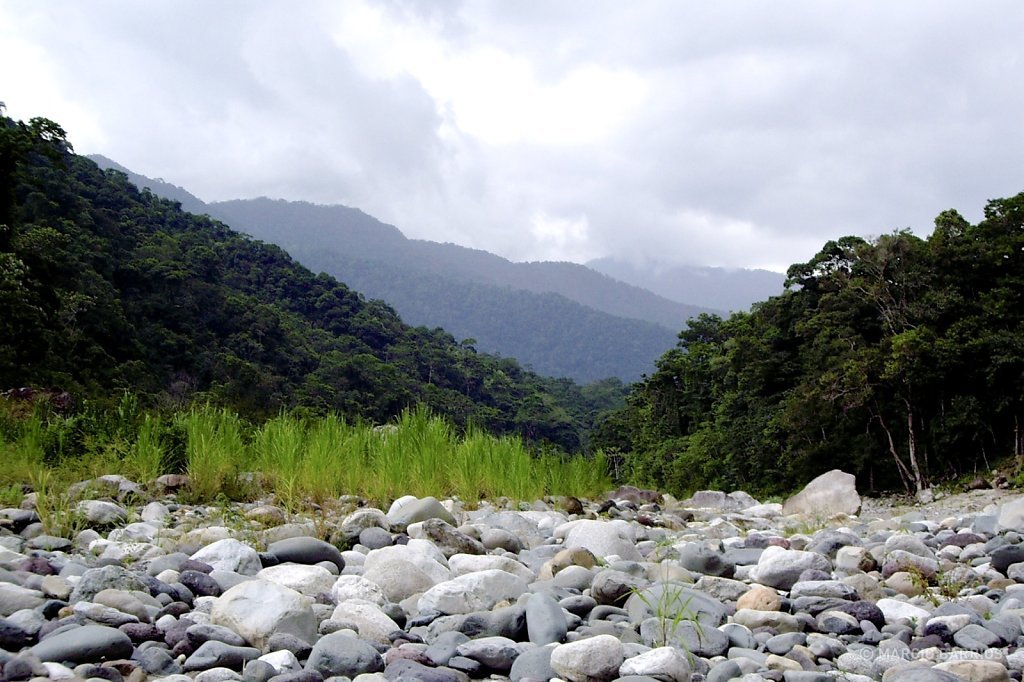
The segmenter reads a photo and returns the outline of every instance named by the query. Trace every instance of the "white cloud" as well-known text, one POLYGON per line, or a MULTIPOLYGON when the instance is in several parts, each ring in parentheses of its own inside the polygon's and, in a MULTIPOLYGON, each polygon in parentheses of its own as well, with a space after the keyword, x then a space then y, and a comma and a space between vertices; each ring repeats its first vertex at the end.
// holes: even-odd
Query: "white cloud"
POLYGON ((15 117, 45 115, 64 125, 78 150, 103 153, 138 171, 180 184, 206 199, 266 195, 355 205, 417 237, 460 243, 515 258, 583 259, 617 252, 641 259, 779 268, 809 258, 827 240, 847 233, 874 234, 909 225, 925 233, 939 210, 954 206, 976 220, 986 199, 1020 192, 1019 164, 1024 152, 1017 119, 1024 105, 1022 46, 1024 17, 1013 0, 974 4, 913 0, 894 6, 890 3, 624 3, 602 0, 523 4, 484 0, 419 3, 396 0, 304 3, 104 0, 100 2, 8 0, 0 5, 0 60, 0 98, 15 117))

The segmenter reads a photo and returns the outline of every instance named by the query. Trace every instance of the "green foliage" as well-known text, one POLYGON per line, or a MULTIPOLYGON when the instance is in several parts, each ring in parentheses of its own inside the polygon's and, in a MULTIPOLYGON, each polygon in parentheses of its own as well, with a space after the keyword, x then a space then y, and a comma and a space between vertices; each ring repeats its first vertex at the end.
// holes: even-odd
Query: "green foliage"
POLYGON ((702 315, 679 335, 679 346, 661 357, 653 374, 634 386, 623 412, 604 416, 594 444, 621 450, 632 480, 682 494, 699 488, 744 489, 756 494, 783 494, 836 465, 857 475, 861 489, 922 488, 934 480, 987 468, 989 461, 1024 452, 1024 194, 990 202, 980 223, 971 225, 953 210, 942 213, 928 240, 901 230, 870 241, 851 236, 830 242, 809 262, 790 267, 786 293, 725 319, 702 315))
MULTIPOLYGON (((462 429, 471 423, 496 433, 518 434, 534 444, 552 443, 571 452, 587 447, 587 434, 604 395, 589 400, 578 387, 541 377, 512 360, 484 355, 442 330, 408 327, 387 304, 366 300, 327 274, 314 275, 278 248, 242 236, 210 218, 183 213, 179 205, 135 188, 120 171, 102 172, 92 161, 73 155, 58 125, 40 118, 25 125, 0 116, 0 348, 0 387, 51 386, 70 392, 80 401, 97 403, 97 416, 115 418, 121 441, 111 441, 107 457, 122 458, 126 440, 138 430, 138 405, 111 412, 103 401, 129 388, 142 406, 178 410, 204 404, 225 407, 256 423, 299 407, 316 416, 331 413, 383 423, 415 405, 424 405, 462 429)), ((94 448, 76 438, 90 429, 69 419, 58 443, 41 444, 47 462, 94 448)), ((133 454, 139 466, 151 470, 161 443, 167 456, 180 461, 180 435, 172 429, 133 454)))

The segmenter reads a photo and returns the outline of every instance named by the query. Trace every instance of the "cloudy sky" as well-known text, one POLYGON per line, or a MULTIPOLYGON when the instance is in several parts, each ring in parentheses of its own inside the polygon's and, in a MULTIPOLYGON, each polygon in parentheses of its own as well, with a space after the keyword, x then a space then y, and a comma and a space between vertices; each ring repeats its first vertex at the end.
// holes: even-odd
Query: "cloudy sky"
POLYGON ((0 99, 14 118, 46 116, 62 123, 79 153, 102 153, 138 172, 183 186, 204 200, 267 196, 355 206, 402 229, 407 235, 483 248, 516 260, 583 260, 608 255, 663 262, 781 269, 812 256, 827 239, 849 234, 871 236, 906 226, 925 236, 936 213, 951 206, 976 221, 986 200, 1024 191, 1024 6, 1019 1, 767 2, 402 0, 273 2, 186 0, 0 0, 0 99))

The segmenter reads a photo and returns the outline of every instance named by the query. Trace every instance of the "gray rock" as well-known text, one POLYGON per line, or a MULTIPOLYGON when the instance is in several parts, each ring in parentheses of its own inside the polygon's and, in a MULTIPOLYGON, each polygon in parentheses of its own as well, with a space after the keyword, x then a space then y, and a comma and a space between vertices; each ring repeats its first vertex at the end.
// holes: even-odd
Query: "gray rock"
POLYGON ((735 565, 725 557, 722 552, 714 549, 701 542, 690 542, 678 546, 678 560, 681 566, 691 571, 704 575, 732 578, 735 572, 735 565))
POLYGON ((70 661, 78 663, 95 662, 130 657, 134 648, 129 637, 117 629, 101 625, 86 625, 52 635, 44 639, 30 649, 30 653, 43 661, 70 661))
POLYGON ((456 519, 433 497, 427 497, 420 499, 406 497, 398 499, 393 503, 386 516, 388 521, 393 528, 406 529, 410 524, 424 521, 434 518, 442 520, 452 526, 458 526, 456 519))
POLYGON ((645 645, 653 647, 673 646, 695 655, 707 658, 722 655, 729 649, 730 639, 725 633, 714 627, 708 627, 691 620, 674 620, 670 618, 651 617, 641 622, 640 635, 645 645))
POLYGON ((827 556, 811 552, 796 550, 790 550, 775 546, 771 546, 765 549, 761 555, 756 566, 751 570, 751 578, 761 584, 781 589, 788 590, 799 580, 802 573, 808 569, 831 571, 831 563, 827 556))
POLYGON ((255 575, 262 567, 258 554, 252 547, 232 538, 225 538, 214 542, 201 548, 190 557, 194 560, 203 562, 209 565, 214 569, 233 572, 245 575, 255 575))
POLYGON ((102 500, 83 500, 77 504, 77 512, 82 515, 91 526, 112 526, 126 522, 128 514, 126 509, 114 503, 102 500))
MULTIPOLYGON (((597 573, 591 580, 591 596, 600 604, 615 605, 623 605, 628 598, 647 583, 646 579, 613 569, 604 569, 597 573)), ((572 568, 563 569, 559 574, 565 573, 572 568)))
POLYGON ((631 622, 641 622, 649 617, 664 614, 671 618, 680 613, 684 618, 699 621, 702 626, 715 628, 725 622, 727 613, 724 605, 712 597, 690 587, 673 583, 658 583, 637 591, 627 599, 625 607, 631 622))
POLYGON ((288 562, 311 565, 326 561, 334 564, 341 572, 345 567, 345 561, 337 547, 317 538, 301 536, 281 540, 271 543, 266 551, 282 563, 288 562))
POLYGON ((424 656, 436 666, 442 666, 446 665, 451 657, 455 655, 458 646, 470 640, 468 636, 458 631, 448 631, 437 636, 424 652, 424 656))
POLYGON ((624 660, 623 643, 617 638, 608 634, 603 634, 577 641, 559 645, 551 652, 550 665, 559 676, 571 682, 595 682, 613 679, 618 676, 618 671, 624 660))
POLYGON ((181 674, 183 670, 174 657, 168 650, 158 647, 148 647, 138 652, 136 658, 144 671, 150 675, 157 677, 165 677, 170 675, 181 674))
POLYGON ((974 624, 969 624, 953 633, 953 640, 958 647, 969 650, 981 652, 989 648, 1006 646, 1007 642, 1001 639, 998 635, 982 626, 974 624))
POLYGON ((506 674, 510 671, 515 659, 519 655, 520 650, 515 641, 505 637, 483 637, 470 640, 459 645, 456 650, 456 654, 478 662, 486 669, 501 674, 506 674))
POLYGON ((305 666, 306 670, 316 671, 325 676, 344 676, 352 678, 359 674, 380 672, 384 671, 384 662, 379 652, 369 643, 342 632, 336 632, 321 637, 314 646, 305 666))
POLYGON ((526 607, 527 628, 530 642, 539 645, 543 645, 551 643, 560 643, 566 637, 568 626, 561 607, 553 597, 545 593, 533 593, 529 598, 526 607))
POLYGON ((184 672, 194 672, 219 667, 225 667, 241 671, 247 662, 257 658, 261 655, 261 651, 253 647, 235 646, 214 640, 208 640, 199 646, 184 662, 184 672))
POLYGON ((783 502, 783 513, 787 515, 796 514, 803 514, 814 517, 829 517, 840 513, 854 515, 860 511, 861 499, 856 490, 856 480, 854 476, 835 469, 817 477, 805 486, 800 492, 783 502))
POLYGON ((17 611, 24 609, 34 609, 44 604, 46 600, 45 596, 42 592, 15 584, 6 582, 0 582, 0 616, 9 616, 17 611))
POLYGON ((516 658, 509 673, 510 682, 520 682, 524 680, 549 680, 558 676, 550 662, 553 645, 549 645, 526 650, 516 658))
POLYGON ((191 645, 196 649, 208 641, 217 641, 234 646, 243 646, 247 643, 242 636, 229 628, 222 626, 209 623, 192 624, 185 630, 185 635, 191 645))
POLYGON ((421 529, 424 536, 438 548, 446 558, 450 558, 454 555, 459 554, 481 555, 487 552, 486 548, 477 540, 461 532, 441 519, 431 518, 422 522, 421 529))
POLYGON ((417 680, 421 682, 469 682, 470 677, 466 673, 449 668, 434 668, 426 666, 416 661, 407 659, 396 659, 384 668, 383 675, 386 680, 417 680))
POLYGON ((391 533, 380 527, 373 526, 362 530, 358 536, 358 543, 372 550, 394 545, 391 533))
POLYGON ((110 565, 86 570, 72 592, 69 600, 71 604, 81 601, 92 601, 97 594, 106 589, 114 589, 126 591, 131 591, 135 590, 148 592, 148 588, 141 577, 120 566, 110 565))

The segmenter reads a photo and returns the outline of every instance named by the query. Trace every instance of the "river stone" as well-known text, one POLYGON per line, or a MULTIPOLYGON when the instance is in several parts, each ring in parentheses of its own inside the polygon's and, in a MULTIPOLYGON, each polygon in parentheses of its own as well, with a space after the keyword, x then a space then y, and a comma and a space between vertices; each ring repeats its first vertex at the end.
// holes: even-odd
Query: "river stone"
POLYGON ((557 601, 548 593, 538 592, 531 595, 526 605, 526 616, 529 641, 538 645, 561 642, 566 636, 568 629, 567 622, 562 610, 557 601))
POLYGON ((397 623, 384 612, 379 605, 371 602, 352 599, 338 604, 331 615, 331 620, 354 624, 360 637, 377 644, 387 645, 389 641, 389 634, 400 629, 397 623))
POLYGON ((438 584, 425 591, 418 602, 418 610, 423 611, 435 610, 448 614, 464 614, 476 611, 488 610, 501 601, 515 599, 528 590, 528 584, 520 578, 501 570, 491 569, 461 576, 438 584))
POLYGON ((798 493, 783 502, 783 515, 802 514, 812 517, 829 517, 839 514, 855 515, 860 511, 861 499, 856 489, 856 479, 854 475, 835 469, 815 478, 798 493))
POLYGON ((230 628, 242 636, 250 644, 262 650, 270 636, 276 632, 286 632, 306 641, 314 641, 317 630, 317 623, 309 600, 297 592, 281 585, 263 580, 251 580, 239 584, 229 589, 214 603, 210 616, 212 623, 230 628))
POLYGON ((703 575, 732 578, 735 572, 735 565, 726 559, 721 551, 712 548, 701 542, 689 542, 676 546, 679 564, 689 570, 703 575))
POLYGON ((685 655, 675 647, 665 647, 655 648, 625 660, 620 667, 619 672, 620 677, 634 675, 651 677, 661 680, 679 682, 688 682, 691 674, 691 667, 685 655))
POLYGON ((607 633, 569 643, 559 645, 551 651, 550 664, 557 674, 570 682, 596 682, 615 679, 618 675, 618 671, 624 660, 624 651, 622 642, 617 638, 607 633))
POLYGON ((968 682, 1009 682, 1009 675, 1006 667, 996 660, 949 660, 934 666, 933 670, 942 672, 951 673, 959 679, 968 682))
POLYGON ((563 538, 565 548, 581 547, 588 550, 598 557, 605 558, 614 555, 624 560, 639 561, 643 558, 636 549, 632 526, 621 520, 608 521, 586 520, 576 520, 561 525, 554 532, 555 538, 563 538))
POLYGON ((24 609, 34 609, 44 604, 46 599, 43 593, 39 591, 11 583, 0 582, 0 616, 9 616, 17 611, 24 609))
POLYGON ((1024 494, 1014 499, 1005 503, 1000 507, 996 522, 996 526, 999 531, 1005 531, 1009 530, 1024 534, 1024 494))
POLYGON ((102 500, 82 500, 76 507, 78 513, 85 518, 91 526, 111 526, 123 523, 127 520, 128 514, 126 509, 114 503, 102 500))
POLYGON ((763 551, 756 566, 751 570, 750 578, 758 583, 779 589, 788 590, 798 581, 805 570, 812 569, 827 571, 831 571, 831 561, 825 556, 820 554, 798 550, 785 549, 777 546, 770 546, 763 551))
POLYGON ((503 555, 479 555, 457 554, 450 557, 448 562, 452 578, 467 574, 484 570, 496 569, 505 571, 521 578, 528 583, 534 582, 537 578, 531 570, 519 561, 509 556, 503 555))
POLYGON ((256 574, 256 578, 279 584, 294 590, 304 595, 315 598, 319 594, 330 594, 337 577, 322 566, 287 563, 268 567, 261 570, 256 574))
POLYGON ((345 569, 345 561, 337 547, 317 538, 305 536, 300 536, 279 540, 270 544, 266 551, 282 563, 291 562, 291 563, 311 565, 326 561, 335 564, 339 572, 345 569))
POLYGON ((330 590, 334 603, 339 604, 349 600, 358 600, 373 603, 379 606, 384 606, 389 602, 380 586, 362 576, 354 575, 344 575, 337 578, 330 590))
MULTIPOLYGON (((500 636, 491 636, 472 639, 459 645, 456 650, 456 655, 465 657, 478 662, 487 669, 502 674, 506 674, 510 671, 516 657, 520 654, 520 650, 516 642, 509 638, 500 636)), ((449 665, 453 664, 449 660, 449 665)))
POLYGON ((134 648, 130 639, 126 634, 114 628, 101 625, 85 625, 52 635, 32 647, 29 652, 42 661, 71 661, 77 663, 97 662, 131 657, 134 648))
POLYGON ((388 511, 386 517, 393 529, 403 529, 414 523, 426 521, 428 519, 439 519, 452 526, 458 526, 457 522, 453 515, 434 497, 427 497, 419 499, 409 496, 394 501, 388 511))
POLYGON ((520 682, 524 680, 549 680, 558 676, 550 664, 551 654, 555 645, 549 645, 525 650, 516 658, 509 673, 510 682, 520 682))
POLYGON ((932 613, 922 608, 906 602, 894 599, 884 598, 877 601, 875 605, 884 615, 887 623, 894 623, 900 620, 907 620, 913 622, 924 622, 932 613))
POLYGON ((224 667, 241 670, 248 661, 258 658, 261 654, 260 650, 253 647, 237 646, 214 640, 209 640, 200 645, 186 660, 184 664, 184 672, 191 672, 199 671, 217 667, 224 667))
POLYGON ((128 591, 148 591, 147 586, 139 576, 120 566, 110 565, 86 570, 82 575, 71 594, 69 601, 73 603, 80 601, 90 601, 100 592, 106 589, 116 589, 128 591))
POLYGON ((227 627, 216 625, 209 623, 198 623, 189 626, 185 631, 185 635, 189 642, 193 647, 197 648, 207 641, 219 641, 234 646, 245 646, 245 640, 237 633, 227 627))
POLYGON ((382 528, 378 527, 371 527, 362 530, 358 536, 358 543, 369 549, 376 549, 393 545, 394 541, 390 533, 382 528))
POLYGON ((556 582, 560 576, 563 582, 567 576, 571 576, 574 569, 579 572, 582 577, 588 578, 592 597, 600 604, 622 606, 631 595, 648 583, 646 579, 626 572, 612 569, 603 569, 595 576, 581 567, 568 567, 560 572, 556 578, 556 582))
POLYGON ((434 668, 426 666, 419 662, 412 660, 399 658, 388 664, 383 673, 383 679, 390 681, 416 680, 420 682, 469 682, 470 678, 466 673, 450 668, 434 668))
POLYGON ((262 566, 258 554, 252 547, 232 538, 225 538, 211 543, 192 554, 190 558, 207 564, 216 570, 230 571, 244 575, 254 575, 261 570, 262 566))
POLYGON ((212 577, 208 574, 193 570, 185 570, 180 573, 178 577, 178 581, 192 592, 195 596, 202 596, 219 597, 223 592, 222 586, 212 577))
POLYGON ((685 618, 699 621, 703 627, 717 627, 725 622, 727 614, 725 606, 711 596, 690 587, 674 583, 657 583, 637 591, 628 598, 624 607, 632 623, 639 623, 652 616, 657 616, 660 612, 673 616, 681 612, 685 618))
POLYGON ((670 614, 666 617, 654 617, 646 619, 641 623, 640 634, 643 641, 647 646, 672 646, 705 658, 709 658, 725 654, 730 644, 729 636, 717 628, 704 626, 690 620, 674 620, 670 614))
POLYGON ((353 678, 360 674, 380 672, 384 670, 384 662, 379 652, 369 643, 343 632, 336 632, 321 637, 314 646, 305 666, 306 671, 317 671, 325 677, 342 676, 353 678))
POLYGON ((431 518, 422 522, 420 530, 424 538, 430 541, 441 550, 446 558, 458 554, 481 555, 486 554, 487 550, 479 541, 461 532, 441 519, 431 518))

